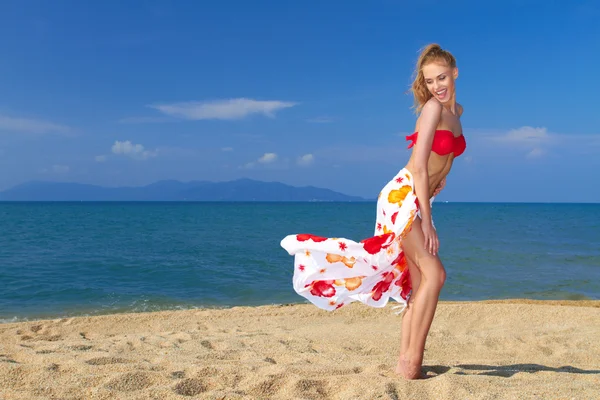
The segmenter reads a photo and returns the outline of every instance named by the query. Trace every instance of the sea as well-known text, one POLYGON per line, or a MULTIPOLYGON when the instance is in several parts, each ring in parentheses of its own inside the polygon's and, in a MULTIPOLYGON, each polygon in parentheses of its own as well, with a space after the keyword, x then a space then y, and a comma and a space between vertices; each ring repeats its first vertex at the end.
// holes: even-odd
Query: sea
MULTIPOLYGON (((322 236, 361 240, 374 234, 376 202, 339 203, 319 202, 288 203, 196 202, 1 202, 0 207, 0 322, 165 310, 308 303, 292 289, 293 259, 279 244, 287 234, 310 233, 322 236)), ((441 300, 530 299, 600 299, 600 204, 445 203, 435 202, 432 211, 440 242, 440 257, 447 271, 447 280, 440 296, 441 300)))

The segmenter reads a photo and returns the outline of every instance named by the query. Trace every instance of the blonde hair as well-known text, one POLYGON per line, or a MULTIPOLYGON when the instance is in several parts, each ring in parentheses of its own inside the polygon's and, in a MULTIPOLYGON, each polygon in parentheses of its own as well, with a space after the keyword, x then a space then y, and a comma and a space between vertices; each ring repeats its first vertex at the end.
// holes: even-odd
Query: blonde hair
POLYGON ((443 50, 439 44, 432 43, 422 49, 416 64, 416 67, 413 76, 414 76, 414 80, 409 91, 412 91, 414 98, 414 103, 413 107, 416 114, 419 114, 425 104, 432 96, 432 95, 427 88, 422 70, 424 66, 433 62, 442 62, 452 68, 456 68, 456 61, 454 56, 447 50, 443 50))

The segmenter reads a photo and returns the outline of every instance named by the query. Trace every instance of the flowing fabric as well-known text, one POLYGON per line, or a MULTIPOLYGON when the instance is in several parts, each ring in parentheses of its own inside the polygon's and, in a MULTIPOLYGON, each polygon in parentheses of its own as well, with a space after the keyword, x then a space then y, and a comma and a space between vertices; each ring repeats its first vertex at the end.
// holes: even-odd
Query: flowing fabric
POLYGON ((293 288, 298 293, 323 310, 335 310, 357 300, 371 307, 384 307, 391 298, 400 303, 401 313, 406 305, 411 291, 411 283, 408 265, 401 246, 403 238, 410 232, 414 220, 419 213, 419 206, 412 174, 404 167, 396 176, 385 185, 378 197, 376 221, 374 235, 358 242, 344 238, 328 238, 305 233, 285 236, 280 245, 294 258, 293 288))

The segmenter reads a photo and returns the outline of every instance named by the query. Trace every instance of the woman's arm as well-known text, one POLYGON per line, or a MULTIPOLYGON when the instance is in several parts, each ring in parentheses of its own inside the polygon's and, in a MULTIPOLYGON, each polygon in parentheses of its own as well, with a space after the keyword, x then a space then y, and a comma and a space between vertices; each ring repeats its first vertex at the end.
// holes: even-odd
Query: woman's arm
POLYGON ((437 236, 432 222, 431 209, 429 201, 429 183, 428 162, 436 129, 440 121, 442 109, 442 105, 436 99, 430 99, 424 106, 420 118, 418 140, 415 146, 415 157, 412 171, 415 182, 415 189, 419 204, 421 216, 421 224, 424 235, 425 243, 425 249, 435 256, 439 247, 437 236))

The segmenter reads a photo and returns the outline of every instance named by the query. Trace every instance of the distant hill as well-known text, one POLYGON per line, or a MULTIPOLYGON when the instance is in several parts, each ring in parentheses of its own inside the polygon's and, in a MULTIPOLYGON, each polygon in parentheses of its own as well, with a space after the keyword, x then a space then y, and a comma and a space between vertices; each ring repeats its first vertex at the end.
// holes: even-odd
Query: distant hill
POLYGON ((296 187, 277 182, 264 182, 244 178, 225 182, 211 182, 203 181, 181 182, 173 180, 160 181, 146 186, 138 187, 104 187, 86 184, 34 181, 21 184, 0 193, 0 201, 368 201, 360 197, 347 195, 327 189, 309 186, 305 187, 296 187))

